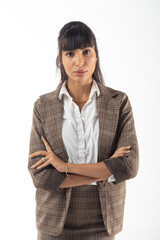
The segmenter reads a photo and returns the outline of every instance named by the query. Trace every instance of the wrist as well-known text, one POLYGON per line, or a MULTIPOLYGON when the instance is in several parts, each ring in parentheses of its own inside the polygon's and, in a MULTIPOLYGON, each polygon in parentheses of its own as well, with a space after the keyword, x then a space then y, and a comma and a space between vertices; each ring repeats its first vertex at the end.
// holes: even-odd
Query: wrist
POLYGON ((68 162, 66 163, 65 164, 65 172, 67 177, 70 177, 70 173, 69 175, 70 172, 69 169, 70 163, 68 162))
POLYGON ((73 172, 71 171, 73 164, 74 163, 67 162, 68 168, 68 173, 69 173, 73 172))

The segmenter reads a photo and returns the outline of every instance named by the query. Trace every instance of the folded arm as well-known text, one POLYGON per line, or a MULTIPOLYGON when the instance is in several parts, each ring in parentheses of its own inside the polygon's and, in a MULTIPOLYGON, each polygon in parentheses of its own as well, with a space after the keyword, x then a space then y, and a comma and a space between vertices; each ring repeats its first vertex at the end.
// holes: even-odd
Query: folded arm
POLYGON ((59 188, 65 188, 79 186, 93 183, 94 182, 100 181, 104 179, 91 177, 75 174, 71 173, 70 176, 71 177, 66 177, 66 179, 60 184, 59 188))
POLYGON ((77 174, 90 177, 106 180, 112 175, 110 171, 108 170, 103 162, 99 162, 97 163, 92 163, 76 164, 68 163, 68 172, 71 173, 77 174))
MULTIPOLYGON (((60 191, 66 187, 71 187, 83 185, 102 180, 106 180, 112 175, 114 175, 115 181, 112 183, 117 184, 122 181, 132 178, 136 176, 138 170, 139 160, 139 152, 137 139, 135 129, 132 109, 128 97, 125 93, 122 98, 120 109, 116 148, 117 149, 125 145, 131 145, 130 154, 126 156, 106 159, 101 162, 92 164, 69 164, 69 172, 71 176, 70 178, 67 178, 65 174, 60 172, 51 165, 48 166, 40 170, 35 169, 31 169, 31 166, 37 162, 41 157, 36 157, 32 159, 29 159, 28 165, 28 169, 31 175, 34 184, 36 188, 43 188, 50 191, 60 191)), ((34 105, 32 126, 30 140, 30 144, 29 155, 34 152, 41 150, 45 150, 45 147, 41 139, 41 135, 45 136, 41 121, 40 110, 41 104, 39 98, 34 105)))
POLYGON ((68 177, 63 181, 59 187, 62 188, 72 187, 77 186, 88 184, 99 181, 103 180, 107 180, 111 175, 110 171, 108 170, 103 162, 99 162, 101 163, 82 164, 76 164, 68 163, 68 172, 70 176, 71 177, 68 177))

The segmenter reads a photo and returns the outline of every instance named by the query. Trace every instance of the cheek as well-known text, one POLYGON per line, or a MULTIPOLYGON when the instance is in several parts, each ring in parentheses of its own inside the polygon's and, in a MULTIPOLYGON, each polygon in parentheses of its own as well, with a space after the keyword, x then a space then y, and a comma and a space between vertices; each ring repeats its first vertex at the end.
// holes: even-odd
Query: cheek
POLYGON ((72 61, 70 61, 64 60, 63 63, 64 69, 65 67, 66 72, 71 71, 72 63, 72 61))
POLYGON ((90 58, 88 62, 89 69, 92 71, 94 71, 96 64, 96 59, 94 58, 90 58))

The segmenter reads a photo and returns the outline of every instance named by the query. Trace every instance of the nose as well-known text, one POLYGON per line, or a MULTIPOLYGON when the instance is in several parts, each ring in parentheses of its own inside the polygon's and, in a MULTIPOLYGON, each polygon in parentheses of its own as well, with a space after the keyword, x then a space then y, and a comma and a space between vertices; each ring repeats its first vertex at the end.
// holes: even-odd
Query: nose
POLYGON ((82 54, 80 53, 76 53, 75 56, 75 65, 78 66, 83 66, 84 64, 84 58, 82 54))

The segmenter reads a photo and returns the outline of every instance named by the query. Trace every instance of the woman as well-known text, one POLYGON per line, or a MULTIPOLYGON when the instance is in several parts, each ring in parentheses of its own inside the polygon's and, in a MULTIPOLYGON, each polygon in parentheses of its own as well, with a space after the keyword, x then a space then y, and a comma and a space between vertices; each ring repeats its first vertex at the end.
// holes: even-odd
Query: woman
POLYGON ((38 233, 38 240, 69 239, 104 239, 111 240, 115 239, 115 235, 122 230, 126 187, 126 180, 130 179, 136 176, 138 171, 139 157, 138 144, 135 129, 132 109, 128 96, 123 92, 105 86, 100 68, 98 51, 95 37, 92 31, 86 24, 77 21, 67 23, 61 30, 59 34, 58 41, 59 52, 57 58, 57 67, 60 67, 61 77, 61 81, 56 90, 42 95, 34 103, 32 128, 31 131, 28 168, 36 188, 36 222, 38 233))

